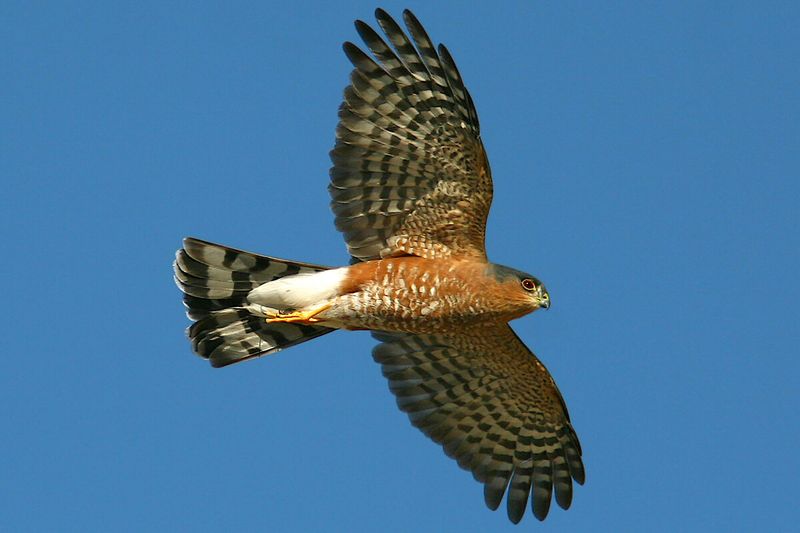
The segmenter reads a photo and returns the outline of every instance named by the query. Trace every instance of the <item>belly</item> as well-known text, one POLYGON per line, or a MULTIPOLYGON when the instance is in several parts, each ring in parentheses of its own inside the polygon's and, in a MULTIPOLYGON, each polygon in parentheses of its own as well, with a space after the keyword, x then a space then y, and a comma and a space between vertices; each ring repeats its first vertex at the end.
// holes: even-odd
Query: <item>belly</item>
POLYGON ((485 264, 470 262, 455 262, 425 259, 413 257, 402 257, 362 263, 350 267, 346 282, 342 285, 340 295, 335 298, 330 309, 324 312, 324 319, 346 329, 367 329, 421 333, 435 333, 447 330, 473 326, 492 319, 492 310, 484 290, 485 264))

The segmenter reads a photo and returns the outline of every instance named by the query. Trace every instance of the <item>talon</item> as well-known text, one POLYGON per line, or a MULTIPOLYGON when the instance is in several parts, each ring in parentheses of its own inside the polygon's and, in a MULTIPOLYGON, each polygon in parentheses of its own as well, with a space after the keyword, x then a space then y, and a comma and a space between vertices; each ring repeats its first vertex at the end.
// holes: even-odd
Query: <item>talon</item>
POLYGON ((315 309, 307 311, 278 312, 266 317, 266 323, 281 322, 290 323, 313 324, 323 321, 315 317, 320 313, 330 308, 332 304, 326 304, 315 309))

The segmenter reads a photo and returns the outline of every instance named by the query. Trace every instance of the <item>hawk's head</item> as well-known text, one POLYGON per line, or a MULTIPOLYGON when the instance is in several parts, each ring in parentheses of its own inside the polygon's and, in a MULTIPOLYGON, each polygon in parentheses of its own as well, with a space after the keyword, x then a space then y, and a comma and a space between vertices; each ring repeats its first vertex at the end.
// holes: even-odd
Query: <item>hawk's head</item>
POLYGON ((509 288, 514 293, 509 295, 513 300, 521 300, 532 307, 526 311, 528 312, 541 308, 548 309, 550 306, 550 299, 549 294, 543 283, 533 275, 514 269, 500 265, 491 264, 491 273, 498 282, 509 288))

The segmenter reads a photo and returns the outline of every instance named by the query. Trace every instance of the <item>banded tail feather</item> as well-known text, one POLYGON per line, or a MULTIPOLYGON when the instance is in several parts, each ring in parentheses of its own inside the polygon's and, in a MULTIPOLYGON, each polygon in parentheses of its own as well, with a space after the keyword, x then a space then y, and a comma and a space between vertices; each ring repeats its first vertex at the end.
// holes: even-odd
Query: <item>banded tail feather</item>
POLYGON ((330 267, 286 260, 255 254, 192 238, 185 238, 181 249, 176 254, 174 265, 175 281, 183 293, 188 317, 195 321, 187 330, 194 352, 209 360, 213 367, 220 367, 273 353, 331 332, 332 328, 284 323, 266 323, 262 305, 251 304, 247 298, 250 291, 268 282, 287 276, 325 271, 330 267))

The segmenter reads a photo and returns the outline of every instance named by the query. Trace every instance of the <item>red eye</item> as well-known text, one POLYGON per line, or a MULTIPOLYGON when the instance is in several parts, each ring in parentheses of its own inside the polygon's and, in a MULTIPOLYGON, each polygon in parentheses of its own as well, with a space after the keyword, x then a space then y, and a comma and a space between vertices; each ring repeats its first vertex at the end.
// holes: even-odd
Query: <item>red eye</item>
POLYGON ((533 280, 526 278, 521 281, 522 286, 525 290, 530 291, 536 290, 536 286, 533 280))

